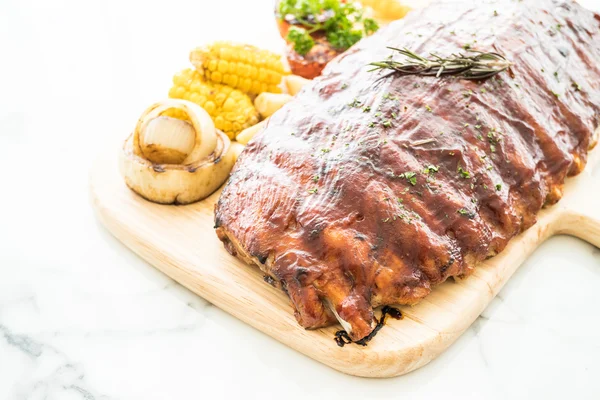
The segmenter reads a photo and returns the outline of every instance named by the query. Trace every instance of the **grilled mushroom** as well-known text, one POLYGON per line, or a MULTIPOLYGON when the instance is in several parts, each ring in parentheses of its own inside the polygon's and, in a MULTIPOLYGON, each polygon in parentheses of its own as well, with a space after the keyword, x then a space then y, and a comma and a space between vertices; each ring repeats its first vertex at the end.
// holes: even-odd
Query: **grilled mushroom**
POLYGON ((170 99, 152 105, 140 117, 133 132, 125 142, 120 157, 120 169, 127 185, 138 194, 151 201, 163 204, 188 204, 205 198, 221 186, 227 178, 234 164, 237 155, 227 135, 216 129, 208 113, 196 104, 183 100, 170 99), (174 118, 165 115, 176 115, 183 118, 174 118))

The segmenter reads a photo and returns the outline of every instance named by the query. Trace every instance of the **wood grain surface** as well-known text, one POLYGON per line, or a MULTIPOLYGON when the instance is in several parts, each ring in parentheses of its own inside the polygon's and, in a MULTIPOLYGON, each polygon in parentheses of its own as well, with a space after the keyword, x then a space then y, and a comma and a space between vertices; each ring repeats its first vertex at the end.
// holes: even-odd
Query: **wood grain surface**
POLYGON ((213 208, 219 192, 201 202, 186 206, 167 206, 150 203, 129 190, 117 170, 117 149, 97 161, 91 172, 91 198, 98 217, 111 233, 146 261, 198 295, 266 334, 320 362, 345 373, 367 377, 390 377, 404 374, 425 365, 441 353, 461 335, 482 312, 520 265, 541 243, 552 235, 564 233, 579 237, 600 247, 600 175, 600 168, 600 150, 592 151, 586 171, 567 182, 564 197, 558 204, 541 212, 537 224, 513 240, 501 254, 481 264, 472 276, 460 281, 450 280, 439 286, 417 306, 400 307, 405 317, 401 320, 388 319, 387 324, 367 347, 349 345, 339 348, 332 338, 339 326, 311 331, 305 330, 297 324, 287 298, 282 292, 265 283, 258 268, 244 264, 228 254, 214 233, 213 208))

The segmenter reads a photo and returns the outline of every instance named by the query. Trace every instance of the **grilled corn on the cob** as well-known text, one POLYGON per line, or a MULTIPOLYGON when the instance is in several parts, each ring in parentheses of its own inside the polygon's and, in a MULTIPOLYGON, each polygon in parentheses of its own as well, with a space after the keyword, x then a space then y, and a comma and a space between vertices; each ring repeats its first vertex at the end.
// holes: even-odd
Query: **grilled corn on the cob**
POLYGON ((227 85, 252 95, 257 95, 264 92, 281 93, 280 85, 283 76, 289 73, 284 65, 280 55, 248 45, 225 42, 215 42, 210 45, 194 49, 190 54, 190 62, 205 76, 206 80, 227 85))
MULTIPOLYGON (((217 129, 221 130, 233 139, 237 133, 259 122, 258 113, 249 96, 242 92, 227 86, 203 80, 200 72, 192 69, 187 69, 173 76, 173 86, 169 91, 169 97, 179 99, 185 99, 197 104, 206 110, 213 120, 217 129)), ((180 110, 169 110, 162 115, 165 115, 181 119, 187 118, 180 110)))

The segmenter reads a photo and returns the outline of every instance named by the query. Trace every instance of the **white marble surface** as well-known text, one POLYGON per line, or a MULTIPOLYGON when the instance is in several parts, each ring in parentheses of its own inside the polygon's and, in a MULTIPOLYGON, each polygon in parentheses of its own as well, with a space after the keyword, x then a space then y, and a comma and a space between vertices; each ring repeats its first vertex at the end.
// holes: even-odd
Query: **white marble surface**
MULTIPOLYGON (((0 181, 0 399, 83 399, 326 398, 392 398, 431 399, 437 396, 453 399, 600 399, 600 250, 575 239, 564 237, 552 238, 530 258, 486 311, 459 341, 433 363, 407 376, 384 380, 369 380, 343 375, 299 354, 251 328, 177 285, 129 252, 97 223, 88 204, 87 176, 90 163, 101 147, 114 144, 124 137, 145 105, 166 94, 172 73, 187 65, 187 51, 195 44, 218 37, 245 40, 278 49, 279 43, 269 15, 271 2, 241 0, 152 2, 148 1, 6 0, 0 1, 0 151, 3 170, 0 181)), ((587 0, 588 6, 600 9, 598 0, 587 0)))

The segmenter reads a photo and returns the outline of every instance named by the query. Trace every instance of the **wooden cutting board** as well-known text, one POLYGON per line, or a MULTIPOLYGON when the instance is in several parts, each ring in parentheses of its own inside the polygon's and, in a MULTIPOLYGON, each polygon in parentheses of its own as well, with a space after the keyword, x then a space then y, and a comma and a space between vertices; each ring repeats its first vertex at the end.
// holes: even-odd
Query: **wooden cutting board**
POLYGON ((152 265, 195 293, 266 334, 322 363, 345 373, 367 377, 391 377, 407 373, 426 364, 436 357, 458 338, 482 312, 528 255, 550 236, 563 233, 579 237, 600 247, 600 175, 594 179, 594 167, 600 167, 600 149, 592 152, 587 168, 581 175, 567 181, 564 198, 556 205, 540 213, 538 223, 511 242, 502 253, 479 266, 473 275, 462 281, 449 281, 439 286, 417 306, 400 308, 405 317, 402 321, 391 319, 367 347, 348 345, 343 348, 337 346, 333 338, 339 326, 310 331, 301 328, 296 321, 286 295, 265 283, 258 267, 245 265, 227 253, 213 230, 213 207, 219 192, 201 202, 186 206, 169 206, 154 204, 141 198, 127 188, 117 170, 116 152, 98 160, 91 173, 91 196, 98 218, 122 242, 152 265))

